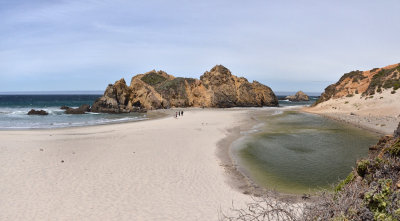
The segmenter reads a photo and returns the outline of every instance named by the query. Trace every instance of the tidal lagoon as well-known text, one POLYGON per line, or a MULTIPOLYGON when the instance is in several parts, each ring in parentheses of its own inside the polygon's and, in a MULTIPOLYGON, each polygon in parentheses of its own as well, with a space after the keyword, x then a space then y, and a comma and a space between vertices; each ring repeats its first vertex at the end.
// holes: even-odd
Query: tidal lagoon
POLYGON ((378 135, 317 115, 288 110, 275 115, 265 114, 256 116, 257 120, 263 123, 258 125, 257 132, 246 135, 233 144, 232 151, 235 160, 240 166, 240 170, 259 185, 268 189, 276 190, 280 192, 301 194, 314 192, 323 188, 328 188, 339 180, 345 178, 352 169, 357 159, 367 155, 369 146, 375 144, 378 139, 378 135))

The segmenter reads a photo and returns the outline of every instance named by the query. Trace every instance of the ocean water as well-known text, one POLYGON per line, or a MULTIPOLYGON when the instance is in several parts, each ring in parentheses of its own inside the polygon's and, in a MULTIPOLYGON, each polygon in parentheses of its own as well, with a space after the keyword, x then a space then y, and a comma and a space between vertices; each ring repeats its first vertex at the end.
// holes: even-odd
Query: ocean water
POLYGON ((88 113, 81 115, 72 115, 66 114, 59 108, 64 105, 75 108, 83 104, 88 104, 92 105, 95 100, 102 95, 83 95, 75 94, 73 95, 0 95, 0 129, 24 129, 47 128, 57 128, 94 125, 122 122, 143 120, 147 118, 146 114, 140 113, 118 114, 94 113, 88 113), (47 111, 49 115, 44 116, 28 115, 26 114, 32 109, 43 110, 47 111))
POLYGON ((252 133, 235 142, 232 149, 233 154, 243 172, 257 183, 265 188, 282 192, 300 194, 314 192, 323 188, 329 188, 340 179, 344 179, 352 169, 357 159, 367 155, 369 146, 377 143, 378 135, 319 116, 290 110, 290 107, 281 107, 281 112, 274 112, 256 117, 262 124, 252 133))

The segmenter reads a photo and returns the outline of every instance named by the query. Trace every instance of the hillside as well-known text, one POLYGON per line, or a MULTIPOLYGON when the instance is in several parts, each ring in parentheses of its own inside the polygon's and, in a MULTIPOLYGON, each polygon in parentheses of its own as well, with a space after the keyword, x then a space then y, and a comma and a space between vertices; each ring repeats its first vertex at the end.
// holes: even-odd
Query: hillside
POLYGON ((217 65, 210 70, 204 73, 199 79, 189 78, 175 77, 162 71, 151 71, 144 74, 137 75, 132 78, 129 87, 123 78, 113 84, 110 84, 105 91, 103 96, 95 101, 92 108, 93 112, 125 113, 127 112, 176 107, 214 107, 218 108, 235 107, 250 107, 273 106, 278 106, 278 101, 273 91, 267 86, 255 81, 251 83, 242 77, 238 77, 232 74, 229 69, 221 65, 217 65))
POLYGON ((317 102, 312 107, 304 109, 305 111, 324 115, 328 117, 347 122, 363 128, 368 129, 383 134, 391 134, 400 120, 400 91, 398 90, 400 86, 400 64, 395 64, 381 68, 377 68, 367 71, 353 71, 342 76, 339 81, 334 84, 328 86, 317 102))
POLYGON ((330 99, 345 97, 350 97, 359 94, 363 97, 371 96, 377 93, 377 94, 382 93, 383 90, 390 90, 393 95, 400 87, 400 64, 393 64, 395 65, 390 65, 383 68, 375 68, 371 70, 367 71, 360 71, 358 70, 347 73, 342 76, 339 81, 334 84, 328 86, 322 94, 320 98, 315 105, 321 103, 330 99))

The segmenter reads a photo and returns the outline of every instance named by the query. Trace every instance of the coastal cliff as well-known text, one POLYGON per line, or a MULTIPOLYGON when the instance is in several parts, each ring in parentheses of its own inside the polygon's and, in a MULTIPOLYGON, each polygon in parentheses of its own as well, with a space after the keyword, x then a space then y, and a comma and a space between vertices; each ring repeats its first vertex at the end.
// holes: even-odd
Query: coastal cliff
POLYGON ((367 71, 360 71, 358 70, 347 73, 342 76, 339 81, 334 84, 329 85, 321 95, 315 104, 316 105, 325 101, 332 99, 344 97, 351 97, 357 94, 361 94, 363 97, 367 96, 371 96, 377 93, 382 93, 383 90, 390 90, 393 95, 399 87, 400 89, 400 64, 393 64, 395 65, 390 65, 383 68, 375 68, 371 70, 367 71))
POLYGON ((96 100, 92 107, 92 112, 122 113, 174 107, 214 107, 218 108, 243 107, 278 106, 278 100, 271 88, 256 81, 250 82, 245 78, 232 75, 229 69, 221 65, 217 65, 210 70, 204 73, 200 79, 176 77, 170 75, 163 71, 157 71, 153 70, 144 74, 137 75, 132 78, 129 87, 123 78, 113 84, 108 85, 103 96, 96 100))
POLYGON ((395 64, 381 68, 377 68, 367 71, 353 71, 342 76, 339 81, 327 87, 319 99, 312 107, 303 109, 306 111, 319 114, 355 125, 367 129, 383 134, 391 134, 400 120, 400 90, 400 64, 395 64))

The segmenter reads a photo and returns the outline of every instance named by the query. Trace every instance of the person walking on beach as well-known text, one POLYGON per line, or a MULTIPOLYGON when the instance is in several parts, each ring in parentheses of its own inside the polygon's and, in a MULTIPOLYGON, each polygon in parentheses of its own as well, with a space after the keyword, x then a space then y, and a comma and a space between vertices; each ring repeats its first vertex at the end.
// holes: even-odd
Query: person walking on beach
POLYGON ((177 119, 178 114, 176 111, 176 116, 175 116, 177 119))
POLYGON ((178 116, 180 116, 180 111, 178 111, 178 116))
POLYGON ((181 115, 183 116, 183 111, 181 111, 181 115))

